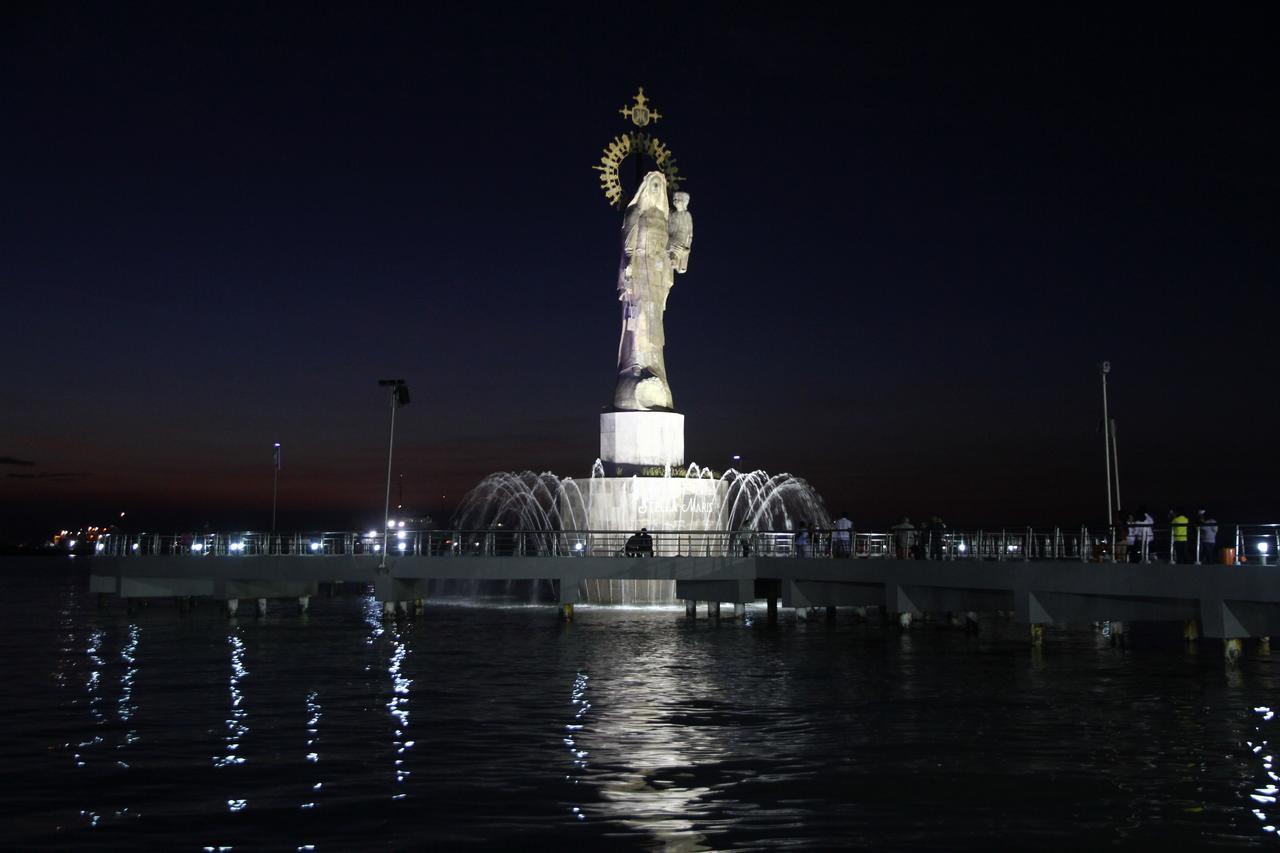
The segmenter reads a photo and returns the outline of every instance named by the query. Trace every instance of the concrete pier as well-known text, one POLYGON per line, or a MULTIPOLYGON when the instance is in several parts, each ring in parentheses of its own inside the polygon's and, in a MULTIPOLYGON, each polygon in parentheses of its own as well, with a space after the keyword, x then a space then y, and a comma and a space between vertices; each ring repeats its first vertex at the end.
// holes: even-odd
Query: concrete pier
POLYGON ((186 597, 221 600, 232 613, 240 600, 292 599, 298 602, 317 594, 320 583, 373 584, 377 600, 391 604, 425 599, 429 582, 447 580, 555 580, 561 606, 577 603, 580 581, 599 579, 673 580, 677 599, 740 604, 765 600, 768 620, 777 620, 777 608, 879 608, 888 615, 963 612, 974 623, 978 613, 1009 612, 1016 621, 1030 625, 1150 622, 1197 623, 1200 636, 1219 639, 1260 638, 1280 633, 1280 572, 1271 566, 1090 563, 1071 561, 927 561, 883 559, 800 559, 784 557, 574 557, 408 556, 388 558, 386 572, 378 572, 376 555, 290 555, 278 556, 209 556, 171 555, 95 557, 91 562, 90 592, 116 595, 131 601, 186 597))

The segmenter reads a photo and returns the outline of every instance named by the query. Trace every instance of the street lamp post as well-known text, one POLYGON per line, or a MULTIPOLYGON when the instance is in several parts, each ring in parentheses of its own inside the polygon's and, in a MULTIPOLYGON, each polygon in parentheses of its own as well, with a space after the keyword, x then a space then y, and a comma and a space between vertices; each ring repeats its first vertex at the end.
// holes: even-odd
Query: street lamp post
POLYGON ((1110 361, 1102 361, 1100 368, 1102 385, 1103 407, 1104 453, 1106 476, 1107 502, 1107 523, 1110 527, 1113 523, 1111 463, 1112 453, 1110 433, 1110 422, 1108 412, 1107 385, 1107 377, 1110 371, 1110 361))
POLYGON ((273 498, 271 530, 274 534, 276 530, 278 486, 278 477, 281 466, 281 442, 275 442, 273 452, 273 498))
POLYGON ((384 510, 384 519, 383 530, 384 538, 379 569, 385 568, 388 543, 390 489, 394 440, 395 413, 398 408, 409 403, 409 392, 404 379, 384 379, 378 381, 379 386, 390 388, 391 419, 384 510))

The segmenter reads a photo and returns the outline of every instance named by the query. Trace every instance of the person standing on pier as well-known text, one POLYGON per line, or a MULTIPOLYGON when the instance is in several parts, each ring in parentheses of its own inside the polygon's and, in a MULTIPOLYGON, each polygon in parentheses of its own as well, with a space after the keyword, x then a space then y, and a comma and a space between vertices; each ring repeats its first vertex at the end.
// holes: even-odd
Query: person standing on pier
POLYGON ((897 554, 898 559, 910 559, 912 547, 915 543, 915 528, 908 516, 903 516, 901 521, 891 528, 895 538, 897 554))
POLYGON ((842 512, 840 516, 833 524, 834 529, 833 536, 833 546, 834 556, 838 558, 848 558, 852 555, 851 545, 853 525, 846 512, 842 512))
POLYGON ((1218 530, 1217 521, 1206 510, 1201 509, 1198 513, 1200 551, 1199 558, 1202 563, 1211 564, 1217 562, 1217 553, 1216 538, 1218 530))
POLYGON ((930 518, 927 529, 929 538, 928 547, 928 557, 932 560, 943 560, 946 525, 940 516, 935 515, 930 518))
POLYGON ((1170 521, 1171 531, 1171 562, 1180 563, 1190 562, 1188 551, 1188 535, 1189 519, 1180 507, 1170 521))
POLYGON ((1130 517, 1122 509, 1117 509, 1113 520, 1112 543, 1114 550, 1114 562, 1125 562, 1128 558, 1128 543, 1131 537, 1131 530, 1128 523, 1130 517))
POLYGON ((1139 508, 1138 513, 1141 517, 1136 522, 1137 541, 1138 547, 1133 556, 1135 562, 1149 562, 1151 544, 1153 539, 1154 519, 1144 506, 1139 508))
POLYGON ((809 549, 810 535, 807 523, 802 522, 798 531, 795 535, 794 539, 796 555, 800 557, 809 557, 809 549))

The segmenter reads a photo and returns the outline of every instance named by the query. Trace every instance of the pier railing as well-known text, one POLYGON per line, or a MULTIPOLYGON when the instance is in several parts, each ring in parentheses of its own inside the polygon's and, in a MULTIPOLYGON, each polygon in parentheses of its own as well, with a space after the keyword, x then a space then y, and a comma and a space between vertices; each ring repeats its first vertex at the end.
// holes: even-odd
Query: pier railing
MULTIPOLYGON (((632 531, 511 530, 393 530, 385 538, 388 555, 448 558, 474 556, 525 557, 786 557, 827 559, 1010 560, 1069 560, 1092 562, 1275 564, 1280 554, 1280 524, 1240 525, 1220 531, 1192 524, 1184 527, 1075 528, 1013 527, 972 530, 898 528, 877 532, 828 530, 798 531, 648 531, 647 538, 632 531)), ((96 552, 108 556, 177 555, 203 557, 381 555, 385 537, 380 530, 365 531, 185 533, 170 534, 109 532, 96 542, 96 552)))

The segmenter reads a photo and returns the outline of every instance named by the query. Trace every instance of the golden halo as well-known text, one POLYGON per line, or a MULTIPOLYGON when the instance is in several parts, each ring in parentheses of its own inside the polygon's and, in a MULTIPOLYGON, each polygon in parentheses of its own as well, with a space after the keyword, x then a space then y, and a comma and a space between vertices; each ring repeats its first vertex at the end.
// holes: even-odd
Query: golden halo
POLYGON ((670 191, 675 192, 681 179, 673 152, 660 139, 642 132, 634 131, 614 138, 604 149, 599 163, 591 168, 600 172, 601 187, 610 204, 616 207, 622 207, 622 189, 618 174, 619 168, 629 155, 647 156, 665 176, 670 191))

